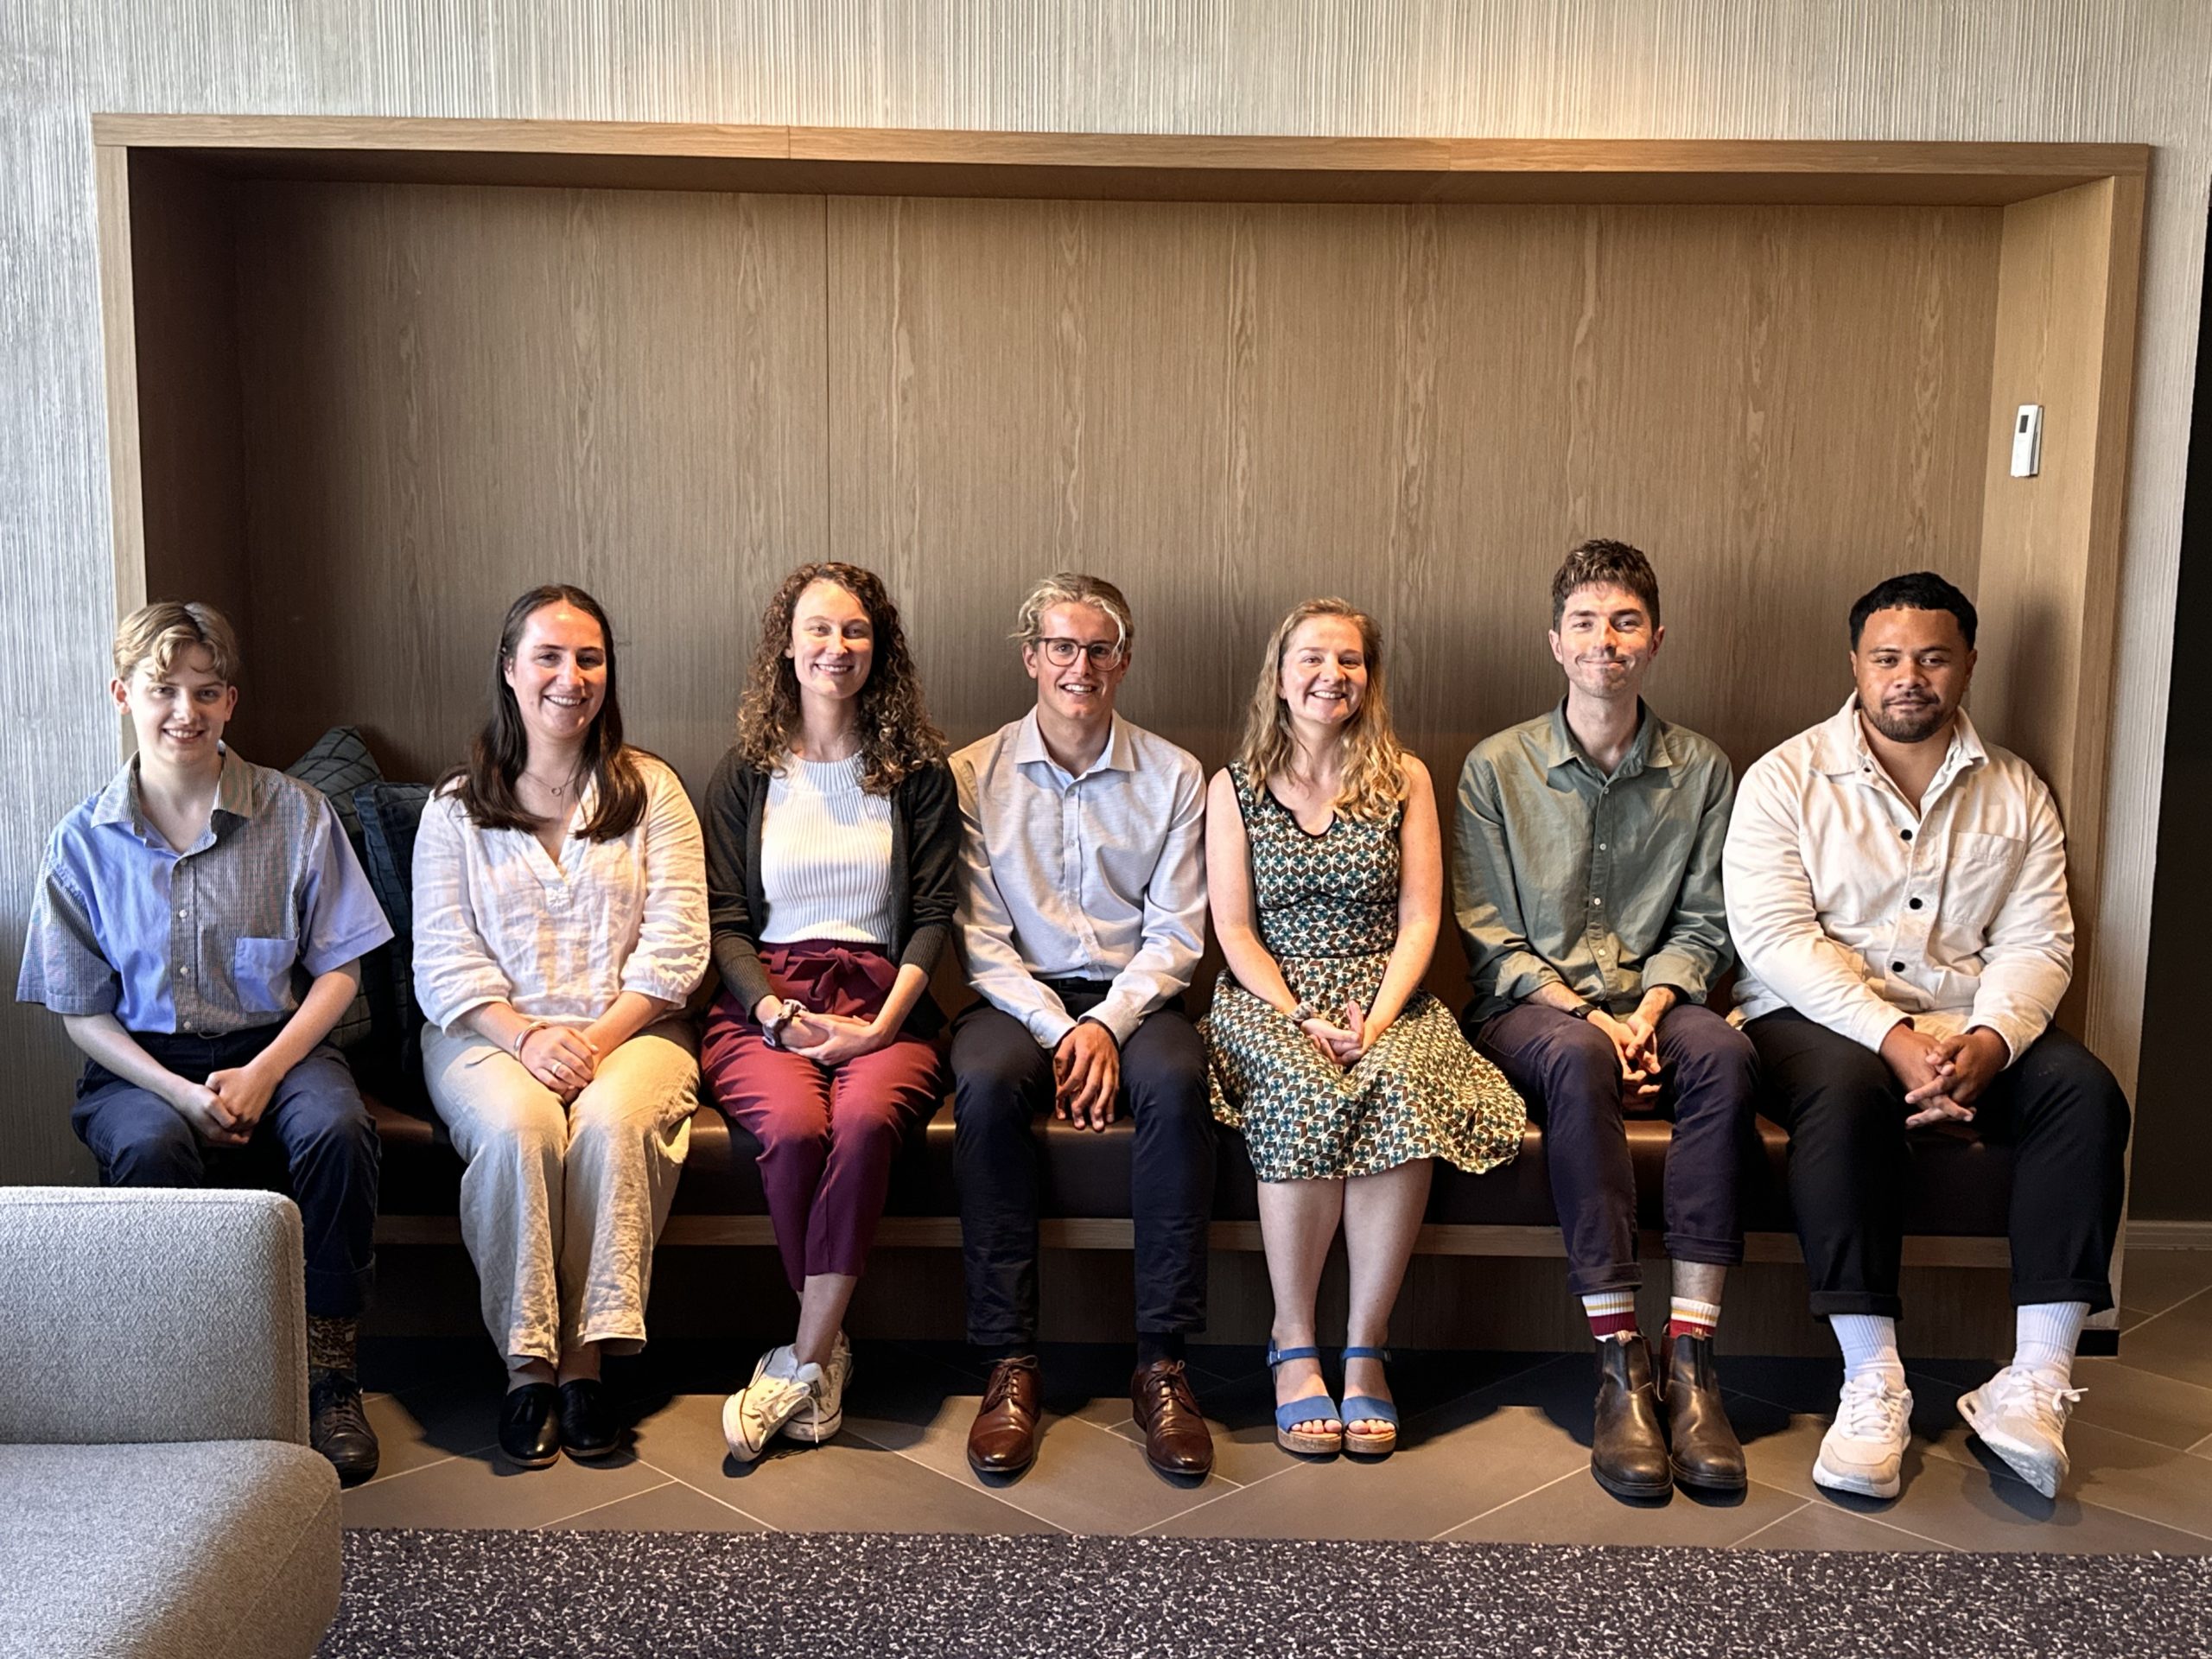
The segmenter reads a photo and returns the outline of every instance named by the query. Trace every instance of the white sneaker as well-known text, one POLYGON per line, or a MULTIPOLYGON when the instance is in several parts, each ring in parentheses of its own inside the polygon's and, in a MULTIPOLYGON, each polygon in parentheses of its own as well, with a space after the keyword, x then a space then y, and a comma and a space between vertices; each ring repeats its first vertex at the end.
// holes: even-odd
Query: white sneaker
POLYGON ((1909 1388, 1891 1388, 1878 1375, 1847 1379, 1842 1388, 1837 1415, 1824 1437, 1813 1471, 1815 1482, 1827 1488, 1885 1499, 1901 1492, 1901 1459, 1910 1439, 1909 1421, 1913 1402, 1909 1388))
POLYGON ((747 1385, 726 1401, 722 1414, 722 1427, 730 1455, 742 1463, 758 1459, 771 1439, 803 1412, 812 1413, 823 1370, 816 1364, 798 1365, 792 1348, 787 1344, 772 1349, 760 1358, 747 1385))
POLYGON ((1960 1397, 1959 1413, 1974 1433, 2025 1482, 2047 1498, 2055 1497, 2070 1467, 2062 1438, 2066 1420, 2084 1390, 2053 1383, 2027 1368, 2007 1365, 1979 1389, 1960 1397))
POLYGON ((852 1351, 842 1329, 837 1332, 830 1358, 821 1366, 821 1380, 816 1387, 813 1410, 792 1416, 783 1431, 789 1439, 816 1444, 836 1435, 842 1426, 842 1400, 853 1369, 852 1351))

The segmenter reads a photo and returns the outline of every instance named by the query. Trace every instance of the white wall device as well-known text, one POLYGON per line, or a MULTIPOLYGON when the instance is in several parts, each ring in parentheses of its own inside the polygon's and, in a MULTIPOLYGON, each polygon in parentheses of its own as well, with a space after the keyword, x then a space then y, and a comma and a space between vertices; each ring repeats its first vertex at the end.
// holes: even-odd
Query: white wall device
POLYGON ((2013 429, 2011 462, 2011 476, 2017 478, 2034 477, 2039 473, 2044 410, 2041 404, 2024 404, 2018 407, 2013 429))

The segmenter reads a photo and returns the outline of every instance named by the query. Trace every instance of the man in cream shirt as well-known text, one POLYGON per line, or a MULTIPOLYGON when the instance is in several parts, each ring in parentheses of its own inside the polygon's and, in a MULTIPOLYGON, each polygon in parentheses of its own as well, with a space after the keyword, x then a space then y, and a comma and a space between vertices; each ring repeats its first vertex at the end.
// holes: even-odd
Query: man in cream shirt
POLYGON ((1970 601, 1939 575, 1921 573, 1888 579, 1859 600, 1849 616, 1855 693, 1837 715, 1769 753, 1743 779, 1723 857, 1727 914, 1743 969, 1736 993, 1792 1141, 1789 1184, 1816 1316, 1831 1320, 1847 1361, 1840 1404, 1813 1471, 1821 1485, 1885 1498, 1897 1494, 1911 1403, 1897 1346, 1897 1289, 1911 1130, 1963 1125, 2014 1152, 2010 1230, 2018 1338, 2014 1359, 1959 1406, 1984 1443, 2047 1497, 2064 1478, 2073 1354, 2088 1314, 2112 1306, 2107 1267, 2119 1221, 2129 1108, 2107 1069, 2050 1020, 2070 980, 2073 942, 2063 830, 2049 791, 2024 761, 1982 741, 1961 706, 1973 674, 1977 617, 1970 601))

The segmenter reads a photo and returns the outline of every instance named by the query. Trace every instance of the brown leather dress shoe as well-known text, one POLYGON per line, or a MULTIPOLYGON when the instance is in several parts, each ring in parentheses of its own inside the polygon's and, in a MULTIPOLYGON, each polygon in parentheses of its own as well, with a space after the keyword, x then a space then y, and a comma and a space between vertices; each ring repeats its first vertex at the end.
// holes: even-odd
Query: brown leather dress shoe
POLYGON ((1027 1355, 1002 1358, 994 1365, 967 1443, 969 1465, 980 1475, 1011 1475, 1025 1470, 1035 1459, 1039 1436, 1040 1373, 1036 1356, 1027 1355))
POLYGON ((1146 1457, 1153 1467, 1164 1474, 1202 1478, 1211 1472, 1214 1459, 1214 1446, 1181 1359, 1160 1358, 1134 1371, 1130 1389, 1135 1422, 1144 1431, 1146 1457))

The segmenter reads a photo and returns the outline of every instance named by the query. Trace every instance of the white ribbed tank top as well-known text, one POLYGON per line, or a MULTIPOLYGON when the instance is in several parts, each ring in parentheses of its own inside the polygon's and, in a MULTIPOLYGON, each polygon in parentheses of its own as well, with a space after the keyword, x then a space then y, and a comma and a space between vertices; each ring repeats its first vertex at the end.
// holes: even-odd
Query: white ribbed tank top
POLYGON ((892 802, 886 797, 869 795, 861 786, 861 759, 858 754, 842 761, 814 762, 787 756, 784 770, 771 779, 763 819, 760 874, 769 918, 760 937, 763 944, 827 940, 887 944, 897 922, 891 910, 892 802))

